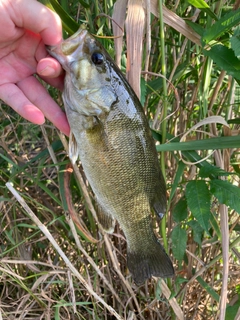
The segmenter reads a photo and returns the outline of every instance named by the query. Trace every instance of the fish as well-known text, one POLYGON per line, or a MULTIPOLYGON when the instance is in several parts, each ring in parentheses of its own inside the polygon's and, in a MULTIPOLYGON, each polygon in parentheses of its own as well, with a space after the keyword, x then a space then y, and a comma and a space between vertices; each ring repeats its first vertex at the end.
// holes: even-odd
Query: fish
POLYGON ((127 266, 136 284, 140 285, 153 276, 158 277, 172 277, 174 273, 173 265, 154 230, 152 220, 152 211, 156 213, 158 217, 162 218, 166 209, 166 185, 159 164, 158 156, 147 118, 140 102, 127 80, 100 42, 84 28, 80 27, 76 33, 56 46, 48 46, 47 49, 50 55, 58 60, 65 71, 64 87, 62 96, 66 113, 71 129, 69 141, 69 155, 74 163, 79 157, 87 179, 95 196, 98 208, 98 219, 104 230, 109 233, 114 232, 115 221, 117 220, 126 237, 127 247, 127 266))

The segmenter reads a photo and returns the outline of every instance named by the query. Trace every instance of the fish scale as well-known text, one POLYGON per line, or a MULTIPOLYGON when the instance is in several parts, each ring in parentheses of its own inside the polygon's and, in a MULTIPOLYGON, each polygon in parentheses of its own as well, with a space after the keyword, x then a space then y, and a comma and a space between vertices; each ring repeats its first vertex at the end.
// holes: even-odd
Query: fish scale
POLYGON ((114 230, 114 221, 117 220, 125 235, 127 243, 127 264, 135 282, 139 285, 152 276, 169 277, 175 275, 171 260, 165 252, 153 229, 151 211, 153 209, 160 218, 166 209, 166 186, 159 165, 158 157, 146 116, 138 99, 126 79, 99 42, 84 29, 80 29, 77 33, 57 46, 47 48, 49 53, 58 60, 66 71, 63 98, 66 112, 71 130, 71 144, 77 144, 69 147, 75 154, 71 153, 74 161, 79 156, 86 176, 95 195, 99 208, 98 213, 99 221, 108 233, 114 230))

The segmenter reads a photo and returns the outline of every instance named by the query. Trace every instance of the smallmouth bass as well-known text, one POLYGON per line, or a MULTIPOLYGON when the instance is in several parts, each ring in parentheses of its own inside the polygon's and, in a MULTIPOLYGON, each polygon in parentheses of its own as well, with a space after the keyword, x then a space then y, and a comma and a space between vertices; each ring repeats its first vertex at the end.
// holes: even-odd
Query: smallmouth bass
POLYGON ((59 61, 66 72, 63 95, 64 104, 71 130, 69 154, 74 162, 79 155, 85 173, 93 191, 100 209, 98 213, 99 221, 107 233, 113 232, 116 218, 124 233, 127 241, 127 265, 136 284, 140 285, 151 276, 170 277, 174 275, 172 262, 164 250, 153 230, 151 214, 152 208, 160 218, 164 213, 166 206, 166 186, 159 165, 155 144, 143 109, 133 90, 119 69, 99 42, 84 29, 80 28, 78 32, 55 47, 48 47, 48 52, 59 61))

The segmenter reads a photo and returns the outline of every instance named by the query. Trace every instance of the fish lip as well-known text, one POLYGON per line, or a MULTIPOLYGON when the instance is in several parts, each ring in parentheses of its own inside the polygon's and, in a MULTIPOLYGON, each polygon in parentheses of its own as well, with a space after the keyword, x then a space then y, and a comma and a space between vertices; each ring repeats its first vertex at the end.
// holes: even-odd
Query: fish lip
POLYGON ((53 46, 47 45, 45 46, 46 50, 50 56, 54 57, 56 59, 62 64, 63 64, 65 60, 63 55, 61 51, 61 46, 62 42, 57 45, 53 46))
POLYGON ((52 46, 50 45, 46 45, 45 47, 50 56, 51 56, 55 58, 62 64, 68 60, 68 56, 70 60, 72 60, 79 49, 80 51, 84 43, 84 40, 88 32, 87 30, 81 27, 80 27, 78 31, 66 40, 62 40, 61 42, 56 45, 52 46), (68 52, 71 47, 73 48, 72 51, 68 52))
POLYGON ((45 45, 45 47, 47 51, 51 56, 53 51, 58 45, 53 46, 49 45, 45 45))

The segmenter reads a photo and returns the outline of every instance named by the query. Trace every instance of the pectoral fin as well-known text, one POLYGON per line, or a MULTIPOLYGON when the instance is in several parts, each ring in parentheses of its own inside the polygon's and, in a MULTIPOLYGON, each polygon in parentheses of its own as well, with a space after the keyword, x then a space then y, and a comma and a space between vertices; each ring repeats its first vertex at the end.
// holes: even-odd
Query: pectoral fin
POLYGON ((158 202, 154 203, 153 207, 154 211, 156 214, 158 218, 162 219, 164 217, 166 208, 162 206, 162 204, 158 202))
POLYGON ((158 217, 158 218, 162 219, 165 214, 166 210, 166 204, 167 200, 166 197, 166 193, 165 189, 163 190, 157 194, 152 204, 154 211, 158 217))

